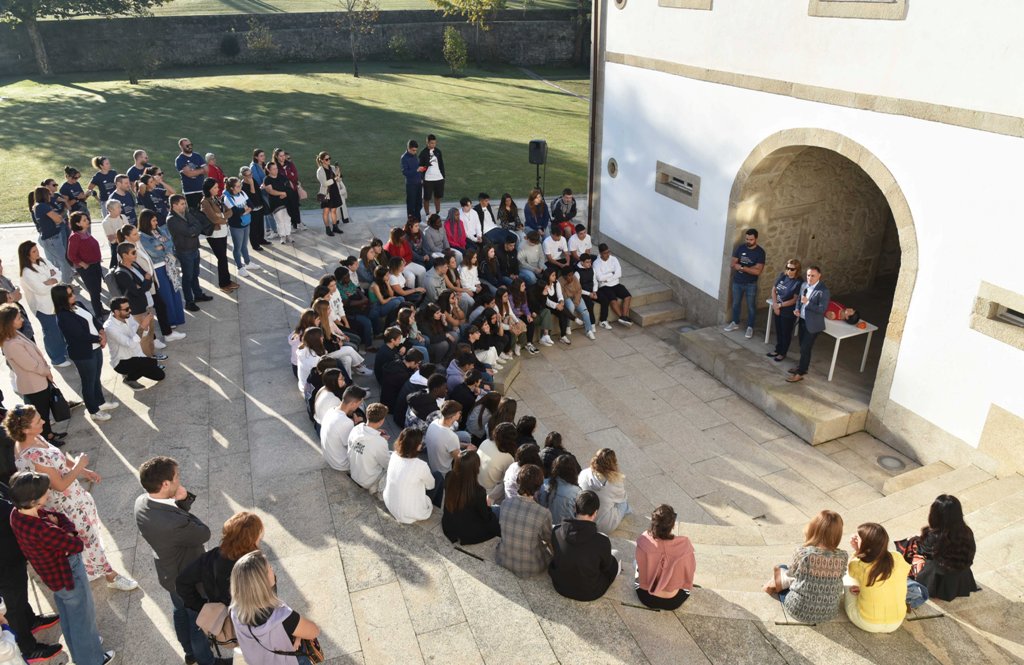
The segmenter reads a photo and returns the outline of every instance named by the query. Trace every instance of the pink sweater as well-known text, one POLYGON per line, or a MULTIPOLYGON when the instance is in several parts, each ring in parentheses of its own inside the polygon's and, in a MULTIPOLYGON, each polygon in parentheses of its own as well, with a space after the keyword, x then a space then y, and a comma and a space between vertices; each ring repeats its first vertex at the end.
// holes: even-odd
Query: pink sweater
POLYGON ((676 536, 670 540, 657 540, 652 537, 649 531, 645 531, 636 541, 636 559, 639 575, 639 587, 653 595, 672 596, 680 589, 691 590, 696 566, 694 550, 691 542, 686 536, 676 536))

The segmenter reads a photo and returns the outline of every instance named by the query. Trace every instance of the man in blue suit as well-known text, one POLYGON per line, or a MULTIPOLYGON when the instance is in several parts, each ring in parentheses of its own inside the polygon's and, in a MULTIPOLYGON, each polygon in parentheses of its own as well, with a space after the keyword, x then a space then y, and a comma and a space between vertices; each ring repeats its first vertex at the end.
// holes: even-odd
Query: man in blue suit
POLYGON ((821 279, 821 269, 816 265, 811 265, 806 272, 806 281, 802 289, 795 308, 795 314, 799 322, 799 338, 801 355, 798 366, 787 371, 792 375, 786 380, 793 383, 802 381, 808 370, 813 346, 817 337, 825 328, 825 313, 830 300, 830 292, 821 279))

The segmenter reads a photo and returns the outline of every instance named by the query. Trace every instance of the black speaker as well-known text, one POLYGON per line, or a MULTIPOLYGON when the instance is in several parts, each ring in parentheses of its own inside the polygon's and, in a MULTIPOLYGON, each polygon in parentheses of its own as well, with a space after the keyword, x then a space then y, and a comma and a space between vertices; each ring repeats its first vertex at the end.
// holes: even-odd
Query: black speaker
POLYGON ((547 145, 545 140, 536 139, 529 142, 529 160, 530 164, 538 165, 542 165, 546 163, 547 145))

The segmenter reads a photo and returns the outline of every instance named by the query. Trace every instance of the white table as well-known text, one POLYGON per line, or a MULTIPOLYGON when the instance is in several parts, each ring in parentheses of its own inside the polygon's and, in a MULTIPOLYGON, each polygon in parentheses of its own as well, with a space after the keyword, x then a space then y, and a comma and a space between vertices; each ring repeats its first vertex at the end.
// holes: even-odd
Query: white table
MULTIPOLYGON (((864 371, 873 333, 879 328, 875 325, 867 322, 865 327, 861 328, 843 321, 833 320, 825 318, 825 333, 836 339, 827 381, 832 381, 841 340, 866 334, 867 336, 860 367, 860 372, 864 371)), ((769 306, 768 319, 766 328, 765 343, 769 344, 773 317, 772 302, 769 298, 766 302, 769 306)), ((794 325, 794 335, 798 334, 798 325, 794 325)))

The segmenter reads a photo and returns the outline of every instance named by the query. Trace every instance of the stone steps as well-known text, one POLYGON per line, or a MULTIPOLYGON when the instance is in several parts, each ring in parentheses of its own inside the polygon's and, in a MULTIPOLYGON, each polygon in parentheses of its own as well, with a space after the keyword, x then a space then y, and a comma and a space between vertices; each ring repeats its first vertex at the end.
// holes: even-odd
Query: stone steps
MULTIPOLYGON (((512 360, 505 364, 504 368, 494 375, 494 389, 504 395, 520 372, 520 363, 524 360, 520 357, 513 357, 512 360)), ((527 353, 524 349, 522 353, 527 353)))
POLYGON ((881 492, 887 496, 917 484, 943 475, 952 471, 952 467, 940 461, 916 468, 888 479, 884 483, 881 492))
POLYGON ((643 328, 663 323, 685 319, 685 308, 680 304, 670 300, 632 306, 630 314, 634 322, 643 328))

